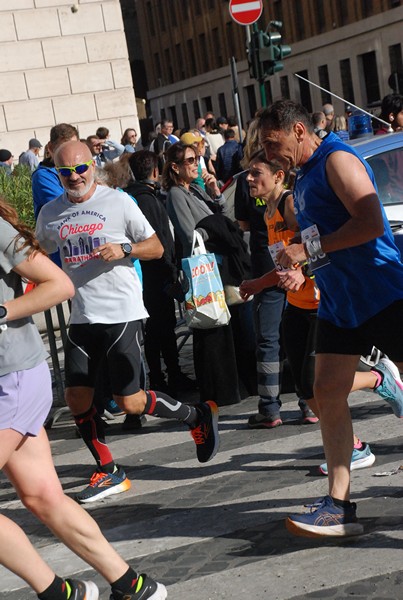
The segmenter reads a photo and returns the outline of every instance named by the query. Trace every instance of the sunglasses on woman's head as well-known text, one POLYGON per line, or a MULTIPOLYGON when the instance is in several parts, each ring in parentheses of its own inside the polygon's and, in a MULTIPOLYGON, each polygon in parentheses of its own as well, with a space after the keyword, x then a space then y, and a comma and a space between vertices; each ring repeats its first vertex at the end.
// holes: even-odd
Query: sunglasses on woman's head
POLYGON ((93 162, 93 158, 90 161, 83 163, 70 167, 68 166, 56 167, 57 172, 62 176, 65 177, 70 177, 73 172, 77 173, 79 175, 85 173, 93 162))

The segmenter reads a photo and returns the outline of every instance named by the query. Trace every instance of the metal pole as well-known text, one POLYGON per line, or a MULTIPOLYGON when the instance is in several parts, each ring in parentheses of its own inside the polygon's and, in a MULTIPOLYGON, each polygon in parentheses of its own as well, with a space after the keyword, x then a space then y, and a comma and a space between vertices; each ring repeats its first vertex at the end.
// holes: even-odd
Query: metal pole
POLYGON ((240 110, 239 102, 238 85, 238 81, 236 65, 235 57, 231 57, 230 62, 231 74, 233 90, 232 89, 233 94, 233 98, 235 113, 237 121, 239 133, 239 140, 241 144, 243 140, 242 131, 242 124, 240 110))

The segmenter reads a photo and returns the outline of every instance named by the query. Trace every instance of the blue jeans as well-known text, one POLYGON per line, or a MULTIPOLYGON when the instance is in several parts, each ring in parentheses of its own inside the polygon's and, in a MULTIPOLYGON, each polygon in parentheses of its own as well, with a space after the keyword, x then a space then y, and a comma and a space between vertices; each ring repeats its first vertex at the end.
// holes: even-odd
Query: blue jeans
POLYGON ((285 293, 278 288, 268 288, 254 297, 254 316, 257 347, 256 351, 259 403, 258 408, 260 413, 271 418, 278 418, 281 405, 280 396, 280 328, 282 315, 285 303, 285 293))

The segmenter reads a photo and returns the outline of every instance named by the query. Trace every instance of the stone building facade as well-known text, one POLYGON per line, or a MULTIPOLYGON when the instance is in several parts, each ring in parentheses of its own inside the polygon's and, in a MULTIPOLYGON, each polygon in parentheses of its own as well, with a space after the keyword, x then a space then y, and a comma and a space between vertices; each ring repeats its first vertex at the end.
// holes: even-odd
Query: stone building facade
POLYGON ((121 134, 126 127, 138 128, 138 117, 119 0, 1 0, 0 8, 0 147, 9 149, 16 157, 27 148, 28 140, 34 136, 45 145, 49 139, 49 129, 57 123, 67 122, 78 126, 81 138, 92 134, 101 125, 110 129, 112 139, 120 140, 121 134))

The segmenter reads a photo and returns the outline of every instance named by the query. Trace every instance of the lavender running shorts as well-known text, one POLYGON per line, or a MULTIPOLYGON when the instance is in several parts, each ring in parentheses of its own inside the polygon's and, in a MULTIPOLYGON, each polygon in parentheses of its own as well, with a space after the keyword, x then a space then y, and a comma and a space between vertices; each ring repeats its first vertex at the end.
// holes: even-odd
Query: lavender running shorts
POLYGON ((10 373, 0 377, 0 430, 12 429, 24 435, 37 436, 49 413, 53 401, 50 371, 46 360, 36 367, 29 369, 10 373))

